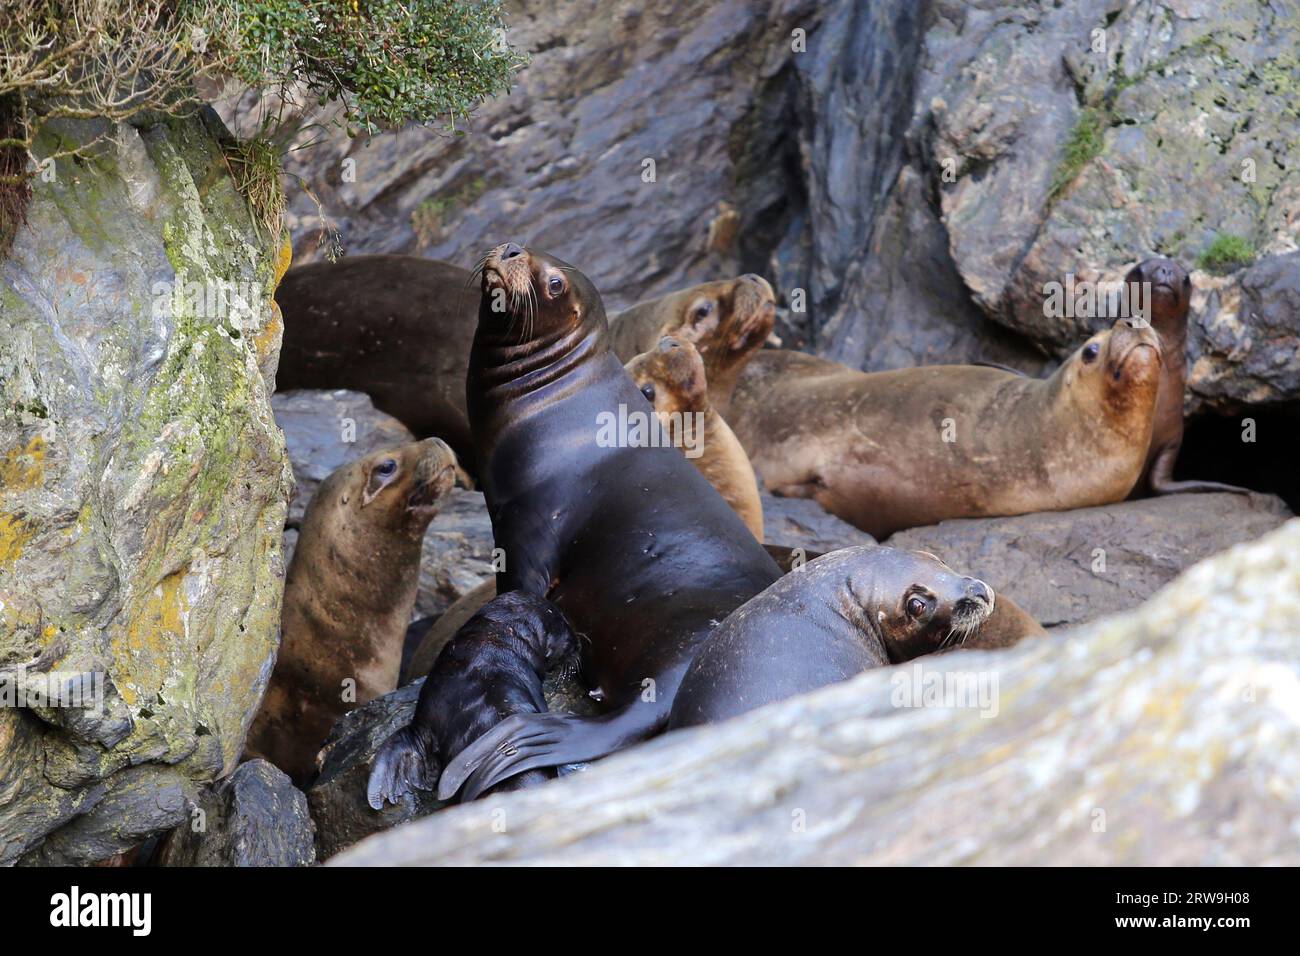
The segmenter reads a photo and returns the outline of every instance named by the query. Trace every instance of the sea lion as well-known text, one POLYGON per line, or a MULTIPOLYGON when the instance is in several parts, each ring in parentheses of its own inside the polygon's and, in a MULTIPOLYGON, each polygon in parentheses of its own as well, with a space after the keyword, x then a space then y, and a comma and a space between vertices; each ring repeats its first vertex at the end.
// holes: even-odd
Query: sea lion
MULTIPOLYGON (((547 706, 542 687, 546 671, 576 656, 577 641, 562 613, 548 601, 522 592, 510 592, 490 600, 467 620, 439 656, 421 690, 412 724, 393 735, 374 758, 368 788, 368 803, 378 811, 386 801, 396 803, 411 789, 432 790, 442 765, 505 718, 516 714, 546 712, 547 706)), ((493 791, 518 789, 548 779, 553 773, 536 769, 498 784, 493 791)))
POLYGON ((491 577, 457 599, 439 616, 415 622, 408 628, 407 639, 416 641, 408 661, 404 661, 399 683, 404 684, 428 674, 444 648, 466 622, 481 608, 496 596, 496 578, 491 577))
POLYGON ((418 437, 438 436, 469 461, 473 446, 464 409, 464 385, 470 343, 476 326, 479 294, 470 271, 439 261, 404 255, 356 255, 333 262, 321 261, 289 269, 274 295, 285 321, 277 380, 278 390, 347 388, 367 393, 377 408, 399 419, 418 437))
POLYGON ((702 646, 684 677, 671 712, 669 729, 720 721, 755 708, 849 678, 868 669, 902 662, 950 646, 959 646, 989 618, 995 606, 995 594, 983 581, 956 573, 932 554, 877 546, 859 546, 831 552, 786 575, 732 613, 702 646))
POLYGON ((1173 480, 1173 474, 1184 433, 1184 398, 1186 383, 1186 334, 1192 287, 1190 276, 1180 264, 1168 258, 1152 258, 1139 263, 1126 276, 1125 283, 1131 287, 1147 284, 1150 296, 1130 294, 1127 301, 1147 301, 1149 314, 1148 320, 1159 337, 1164 358, 1158 392, 1151 440, 1142 474, 1130 497, 1181 493, 1222 492, 1250 493, 1249 489, 1213 481, 1173 480))
POLYGON ((1138 480, 1149 445, 1161 370, 1160 341, 1150 327, 1137 328, 1122 319, 1081 346, 1049 379, 1039 380, 980 366, 934 366, 865 374, 806 354, 779 350, 761 351, 740 374, 729 421, 767 487, 775 494, 813 498, 829 511, 881 540, 897 530, 957 517, 1000 516, 1122 502, 1138 480))
POLYGON ((267 692, 248 736, 247 753, 268 759, 301 784, 313 773, 315 756, 333 724, 354 704, 344 700, 345 680, 355 680, 355 706, 395 689, 404 637, 416 596, 423 535, 456 476, 456 458, 447 444, 435 438, 373 453, 335 470, 320 484, 304 516, 296 550, 286 576, 279 651, 267 692))
POLYGON ((694 439, 699 447, 683 449, 689 459, 744 521, 757 540, 762 541, 764 532, 762 505, 752 465, 733 432, 713 407, 709 398, 704 362, 693 344, 665 335, 654 349, 632 359, 625 367, 642 393, 651 404, 665 429, 678 428, 678 433, 694 439))
POLYGON ((735 279, 701 284, 648 302, 638 303, 611 320, 611 347, 624 363, 654 349, 663 336, 669 335, 695 346, 703 358, 710 402, 725 420, 737 376, 743 367, 772 334, 775 318, 775 298, 770 283, 756 274, 746 274, 735 279))
MULTIPOLYGON (((442 799, 455 794, 484 757, 494 753, 510 761, 508 773, 593 759, 655 734, 665 728, 678 684, 697 647, 730 612, 780 577, 779 569, 738 516, 678 449, 663 446, 625 447, 610 441, 604 424, 628 409, 651 409, 609 346, 610 335, 600 296, 583 273, 554 258, 509 242, 491 251, 483 266, 482 299, 467 382, 467 403, 478 459, 478 473, 505 567, 496 580, 499 594, 515 590, 551 599, 584 638, 582 657, 587 684, 596 686, 607 713, 595 719, 563 714, 527 714, 512 716, 450 763, 438 786, 442 799)), ((477 792, 495 784, 478 777, 477 792)))

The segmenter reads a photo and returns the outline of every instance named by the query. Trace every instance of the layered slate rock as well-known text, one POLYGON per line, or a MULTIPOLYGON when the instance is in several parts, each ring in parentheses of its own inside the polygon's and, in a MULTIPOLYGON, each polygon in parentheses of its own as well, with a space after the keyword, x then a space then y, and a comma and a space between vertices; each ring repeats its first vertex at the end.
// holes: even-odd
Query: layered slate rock
POLYGON ((990 519, 956 519, 896 533, 885 542, 892 547, 931 551, 952 566, 986 581, 998 593, 1006 593, 1046 627, 1079 623, 1137 606, 1191 565, 1233 545, 1263 536, 1292 516, 1284 504, 1274 496, 1226 494, 1174 495, 1091 508, 990 519))
POLYGON ((305 866, 315 862, 314 831, 305 795, 294 787, 286 774, 260 758, 240 765, 232 775, 213 787, 190 812, 189 819, 170 836, 156 861, 159 866, 273 866, 282 867, 305 866))
POLYGON ((9 682, 89 686, 92 707, 0 706, 0 863, 39 850, 47 862, 82 862, 114 854, 183 819, 185 805, 205 784, 233 771, 274 660, 283 583, 281 542, 291 475, 269 402, 282 328, 270 297, 288 262, 232 184, 215 114, 151 121, 117 128, 66 126, 58 132, 73 143, 106 131, 115 134, 90 160, 58 160, 53 181, 37 180, 26 220, 0 273, 0 664, 9 682))
POLYGON ((1300 715, 1294 705, 1300 686, 1300 521, 1293 520, 1267 536, 1195 565, 1137 610, 1006 651, 964 651, 879 671, 712 726, 674 733, 604 761, 580 777, 456 808, 368 840, 332 862, 340 865, 528 863, 565 864, 883 864, 1294 865, 1300 861, 1300 836, 1293 824, 1300 811, 1300 715))

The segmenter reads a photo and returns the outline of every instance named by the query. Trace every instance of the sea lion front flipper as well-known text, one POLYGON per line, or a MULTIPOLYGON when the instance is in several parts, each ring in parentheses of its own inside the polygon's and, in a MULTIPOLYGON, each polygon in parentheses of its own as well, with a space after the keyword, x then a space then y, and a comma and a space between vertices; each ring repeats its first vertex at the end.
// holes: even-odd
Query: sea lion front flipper
POLYGON ((448 800, 464 787, 460 800, 467 803, 504 780, 528 770, 588 761, 600 758, 649 736, 665 725, 666 714, 638 703, 611 714, 595 717, 553 712, 514 715, 502 721, 480 737, 448 763, 438 783, 438 799, 448 800))
POLYGON ((1159 453, 1152 464, 1148 484, 1152 496, 1186 493, 1223 493, 1252 494, 1252 489, 1211 481, 1193 480, 1175 481, 1172 476, 1180 445, 1176 444, 1166 448, 1159 453))
POLYGON ((436 756, 436 747, 426 747, 409 726, 392 735, 375 755, 367 789, 368 804, 375 810, 382 810, 386 802, 397 804, 415 789, 432 791, 437 781, 439 768, 436 756))

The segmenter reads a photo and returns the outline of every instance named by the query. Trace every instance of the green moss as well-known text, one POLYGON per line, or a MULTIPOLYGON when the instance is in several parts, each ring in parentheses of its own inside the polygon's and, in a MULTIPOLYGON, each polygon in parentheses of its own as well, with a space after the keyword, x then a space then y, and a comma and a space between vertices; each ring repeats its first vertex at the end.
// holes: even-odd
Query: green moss
POLYGON ((435 244, 441 236, 443 224, 449 214, 474 202, 486 191, 487 185, 483 177, 475 177, 468 182, 441 195, 425 199, 411 214, 411 224, 421 247, 435 244))
POLYGON ((1256 256, 1256 249, 1249 239, 1231 234, 1217 233, 1213 242, 1197 257, 1197 263, 1200 268, 1222 275, 1253 262, 1256 256))
POLYGON ((1049 193, 1049 202, 1054 201, 1088 164, 1102 152, 1104 145, 1104 132, 1109 124, 1109 114, 1103 108, 1087 107, 1082 111, 1065 144, 1049 193))

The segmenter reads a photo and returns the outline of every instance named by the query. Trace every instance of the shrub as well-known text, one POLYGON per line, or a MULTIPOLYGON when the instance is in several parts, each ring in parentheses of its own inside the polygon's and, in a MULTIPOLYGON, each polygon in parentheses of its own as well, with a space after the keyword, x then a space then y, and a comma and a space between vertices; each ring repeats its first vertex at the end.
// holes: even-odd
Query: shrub
POLYGON ((1251 240, 1232 234, 1218 233, 1208 247, 1198 256, 1197 263, 1200 268, 1219 274, 1225 274, 1252 262, 1257 254, 1251 240))

